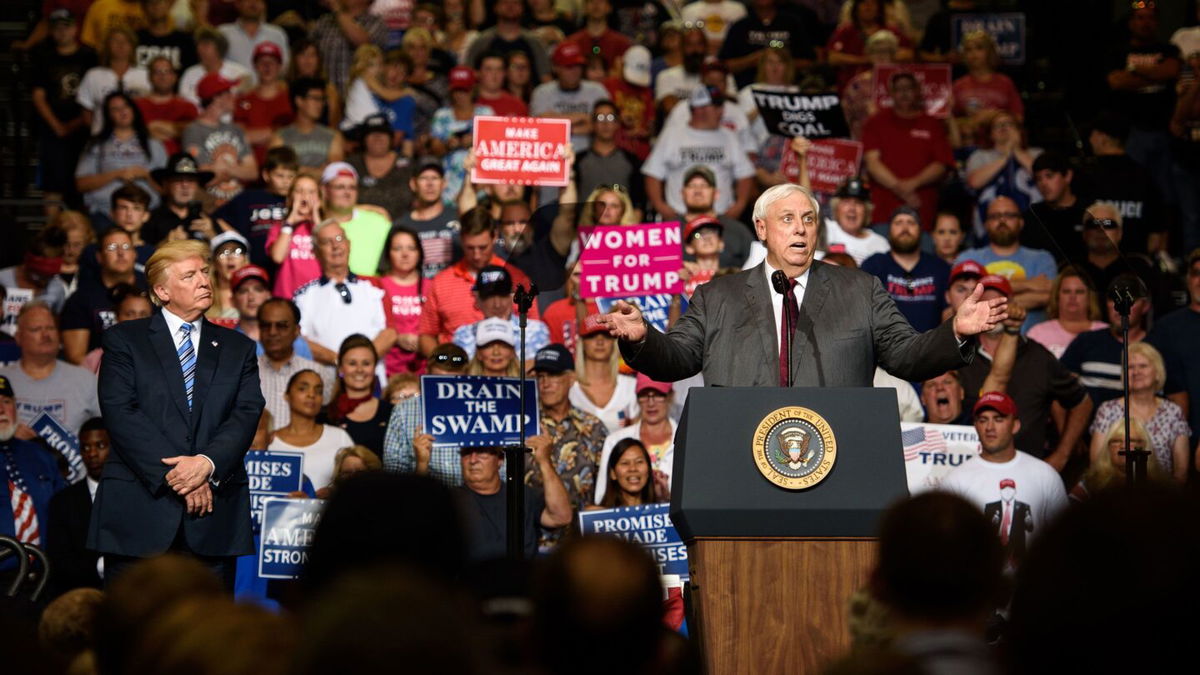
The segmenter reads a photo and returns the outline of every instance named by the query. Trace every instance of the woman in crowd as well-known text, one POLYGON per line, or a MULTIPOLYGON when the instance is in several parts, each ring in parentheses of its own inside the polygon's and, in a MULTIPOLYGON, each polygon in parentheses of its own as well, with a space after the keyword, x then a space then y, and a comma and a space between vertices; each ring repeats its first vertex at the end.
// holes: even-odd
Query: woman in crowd
MULTIPOLYGON (((610 433, 604 444, 598 466, 612 467, 610 458, 619 443, 627 439, 635 439, 646 449, 656 495, 662 500, 669 492, 670 474, 672 467, 676 426, 669 413, 674 397, 671 384, 653 381, 645 375, 639 374, 636 381, 636 394, 641 413, 638 423, 610 433)), ((602 504, 607 494, 606 486, 598 484, 595 499, 595 503, 602 504)))
POLYGON ((963 139, 968 142, 986 145, 988 139, 987 124, 993 114, 1003 111, 1019 122, 1025 114, 1019 92, 1009 77, 996 71, 999 64, 999 55, 994 38, 985 31, 979 30, 970 32, 961 39, 962 64, 967 68, 968 73, 953 82, 952 91, 954 105, 953 114, 963 139))
POLYGON ((430 153, 442 159, 445 175, 445 188, 443 193, 446 199, 451 201, 457 198, 464 185, 466 173, 464 166, 468 152, 471 147, 471 135, 474 116, 494 115, 492 107, 473 103, 476 80, 475 70, 466 66, 457 66, 450 71, 449 83, 450 93, 450 105, 436 110, 431 127, 430 153))
POLYGON ((477 22, 469 21, 466 15, 466 0, 445 0, 443 7, 445 18, 444 33, 440 36, 435 35, 435 40, 440 48, 449 52, 457 63, 465 63, 467 54, 471 43, 479 33, 473 27, 477 22))
POLYGON ((255 83, 255 75, 244 66, 226 58, 228 50, 228 41, 224 35, 213 28, 207 26, 196 30, 195 35, 196 51, 199 62, 187 68, 181 76, 178 85, 179 95, 191 102, 199 108, 200 101, 197 92, 197 86, 203 77, 211 73, 219 73, 224 79, 241 82, 239 90, 251 86, 255 83))
POLYGON ((1060 270, 1053 283, 1047 307, 1048 320, 1036 324, 1029 329, 1027 337, 1047 348, 1056 358, 1060 358, 1075 337, 1084 332, 1106 328, 1108 324, 1100 320, 1101 310, 1097 297, 1085 275, 1077 267, 1067 266, 1060 270))
POLYGON ((278 297, 291 298, 297 289, 310 281, 319 277, 321 273, 319 264, 315 258, 313 244, 313 229, 321 220, 321 204, 320 189, 316 178, 307 174, 300 174, 293 182, 287 197, 287 217, 283 224, 274 224, 268 234, 266 245, 271 258, 279 267, 275 278, 274 295, 278 297))
POLYGON ((64 285, 67 297, 74 293, 78 286, 81 253, 89 245, 95 243, 95 233, 87 216, 78 211, 69 210, 60 212, 51 224, 61 229, 66 234, 66 239, 63 249, 62 264, 57 275, 64 285))
MULTIPOLYGON (((992 115, 983 127, 988 139, 986 147, 975 150, 968 158, 966 165, 967 185, 976 191, 988 186, 1002 171, 1014 172, 1008 183, 1029 186, 1035 185, 1032 173, 1033 161, 1042 153, 1040 149, 1027 147, 1025 139, 1025 132, 1016 116, 1002 110, 992 115)), ((1025 205, 1030 201, 1027 190, 1023 195, 1025 205)), ((1023 199, 1014 198, 1021 205, 1023 199)), ((1013 196, 1005 192, 1004 196, 1013 196)))
MULTIPOLYGON (((434 40, 429 30, 421 27, 413 27, 406 31, 402 43, 402 49, 411 62, 407 82, 411 89, 415 104, 413 115, 413 140, 419 144, 429 133, 433 115, 440 106, 441 102, 448 99, 449 93, 448 82, 445 74, 448 68, 434 62, 434 40)), ((444 52, 438 51, 444 56, 444 52)))
POLYGON ((99 65, 89 69, 78 84, 76 100, 83 109, 84 124, 96 135, 105 127, 107 111, 106 107, 109 94, 117 91, 124 92, 130 98, 148 93, 151 89, 148 70, 135 62, 136 37, 132 30, 124 26, 115 26, 106 33, 100 52, 99 65))
POLYGON ((397 374, 422 372, 425 363, 418 353, 418 331, 423 303, 423 275, 424 253, 417 234, 411 229, 401 226, 394 226, 389 234, 386 246, 378 268, 378 279, 385 293, 384 306, 389 326, 396 330, 397 336, 396 343, 384 356, 385 368, 389 379, 397 374))
POLYGON ((636 438, 626 438, 615 444, 609 456, 604 479, 605 487, 603 500, 597 505, 586 505, 584 510, 645 505, 665 500, 659 499, 655 493, 656 483, 652 478, 651 459, 646 447, 636 438))
POLYGON ((307 38, 299 38, 291 43, 292 56, 287 75, 288 82, 292 83, 301 78, 315 78, 326 82, 325 92, 326 98, 325 112, 320 122, 334 129, 339 128, 343 109, 341 95, 336 86, 331 83, 326 75, 320 51, 316 43, 307 38))
POLYGON ((842 90, 841 100, 851 139, 861 139, 865 121, 875 110, 874 98, 875 94, 873 67, 895 63, 900 44, 898 36, 890 31, 878 31, 867 39, 864 49, 865 56, 872 68, 859 73, 850 79, 842 90))
POLYGON ((829 65, 837 67, 838 89, 841 90, 855 75, 870 68, 872 63, 865 53, 866 42, 875 33, 882 30, 890 31, 896 35, 899 44, 895 58, 900 61, 910 61, 914 57, 911 42, 901 29, 888 22, 883 0, 851 0, 850 21, 838 27, 830 38, 827 44, 829 65))
MULTIPOLYGON (((1190 428, 1180 407, 1157 393, 1162 390, 1166 379, 1164 363, 1161 354, 1152 346, 1143 341, 1129 345, 1129 367, 1127 373, 1130 395, 1130 418, 1142 423, 1150 441, 1149 448, 1165 472, 1182 484, 1186 479, 1189 467, 1189 446, 1190 428)), ((1124 410, 1123 397, 1103 402, 1098 408, 1090 429, 1092 440, 1090 455, 1093 462, 1107 450, 1104 446, 1106 434, 1112 425, 1123 420, 1124 410)))
POLYGON ((628 190, 624 186, 617 184, 598 186, 588 196, 583 202, 594 205, 593 214, 594 225, 632 225, 638 222, 639 214, 632 203, 628 190))
POLYGON ((506 70, 505 88, 513 95, 528 104, 535 84, 532 79, 532 64, 527 53, 519 50, 515 50, 508 53, 505 58, 506 70))
POLYGON ((609 335, 607 329, 596 320, 596 315, 589 315, 581 324, 576 349, 576 381, 571 387, 569 398, 572 405, 601 419, 610 434, 621 429, 638 417, 639 412, 635 377, 619 374, 619 356, 614 338, 609 335))
POLYGON ((150 209, 156 207, 159 200, 159 191, 150 174, 152 170, 166 166, 167 156, 162 144, 150 136, 139 110, 127 92, 115 91, 105 96, 101 108, 104 112, 102 128, 89 142, 78 162, 76 170, 76 187, 83 195, 83 200, 97 232, 102 232, 112 226, 110 216, 111 196, 116 190, 129 183, 135 184, 150 196, 150 209))
POLYGON ((235 323, 240 316, 233 304, 233 292, 230 281, 233 273, 248 263, 249 244, 243 236, 233 229, 219 234, 211 240, 213 260, 213 272, 210 276, 213 294, 213 304, 205 314, 208 319, 228 324, 235 323))
POLYGON ((382 470, 382 463, 379 457, 367 448, 361 445, 355 445, 338 450, 334 460, 334 473, 331 486, 317 492, 317 498, 326 498, 332 490, 338 487, 354 475, 365 472, 382 470))
MULTIPOLYGON (((121 282, 110 288, 109 294, 115 313, 116 323, 122 323, 128 321, 150 317, 154 309, 149 299, 147 291, 131 284, 121 282)), ((98 373, 103 355, 103 348, 97 347, 87 353, 81 366, 94 373, 98 373)))
POLYGON ((406 215, 411 208, 413 195, 410 185, 411 170, 409 159, 393 146, 393 129, 383 113, 377 113, 370 116, 355 130, 361 151, 350 156, 347 161, 359 175, 359 195, 358 200, 360 204, 372 204, 385 210, 394 221, 406 215))
POLYGON ((935 216, 934 227, 931 233, 934 246, 934 253, 940 258, 952 266, 965 248, 966 230, 957 214, 947 211, 941 211, 935 216))
POLYGON ((304 473, 309 479, 314 489, 320 490, 332 484, 334 469, 334 460, 339 450, 354 445, 354 441, 346 431, 335 426, 318 423, 317 418, 321 411, 323 392, 323 383, 320 376, 313 370, 307 369, 298 372, 289 379, 284 395, 290 409, 290 419, 287 425, 276 430, 268 449, 303 453, 304 473))
MULTIPOLYGON (((19 264, 0 270, 0 283, 12 296, 15 289, 22 289, 33 292, 33 300, 45 302, 56 315, 60 311, 66 299, 66 285, 57 277, 61 268, 66 239, 65 233, 57 227, 49 226, 34 234, 27 247, 19 264)), ((5 313, 0 308, 0 317, 5 313)))
POLYGON ((347 432, 356 444, 364 446, 382 457, 384 437, 393 406, 390 401, 380 399, 376 394, 380 387, 376 376, 378 360, 374 345, 371 340, 362 335, 356 334, 348 337, 341 344, 338 352, 337 365, 339 378, 333 398, 319 419, 323 422, 339 427, 347 432))
POLYGON ((751 133, 757 145, 756 153, 760 158, 766 155, 781 155, 788 139, 783 136, 770 133, 765 125, 754 98, 752 90, 756 89, 781 93, 799 93, 799 88, 795 83, 795 64, 790 52, 784 47, 766 47, 759 63, 755 82, 742 88, 738 94, 738 104, 746 114, 751 126, 751 133))
MULTIPOLYGON (((1099 448, 1091 458, 1091 464, 1078 484, 1070 490, 1069 497, 1074 501, 1085 501, 1093 494, 1106 488, 1124 485, 1126 480, 1126 457, 1122 453, 1125 448, 1125 431, 1123 418, 1110 425, 1105 434, 1098 434, 1092 445, 1099 448)), ((1130 419, 1130 448, 1134 450, 1148 450, 1152 444, 1145 426, 1138 420, 1130 419)), ((1173 480, 1171 475, 1165 471, 1155 454, 1151 451, 1146 462, 1146 475, 1152 482, 1163 483, 1173 480)))
POLYGON ((476 350, 467 370, 467 374, 504 377, 516 377, 520 374, 516 351, 516 341, 511 324, 507 320, 496 318, 488 318, 475 323, 476 339, 476 350))

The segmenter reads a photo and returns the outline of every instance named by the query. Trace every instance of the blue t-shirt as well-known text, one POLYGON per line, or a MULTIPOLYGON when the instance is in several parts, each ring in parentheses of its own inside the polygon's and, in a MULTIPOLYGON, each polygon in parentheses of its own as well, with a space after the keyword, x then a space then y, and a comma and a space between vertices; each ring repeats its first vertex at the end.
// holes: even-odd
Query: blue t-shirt
POLYGON ((400 131, 404 133, 406 139, 413 139, 414 132, 413 123, 413 118, 415 107, 415 99, 411 96, 403 96, 393 101, 374 96, 380 111, 386 116, 394 131, 400 131))
POLYGON ((1105 328, 1079 334, 1070 344, 1059 360, 1062 364, 1080 377, 1080 381, 1087 389, 1096 407, 1106 401, 1123 395, 1123 387, 1121 363, 1122 345, 1113 335, 1110 329, 1105 328))
MULTIPOLYGON (((973 260, 984 266, 990 274, 1002 276, 1012 281, 1021 281, 1043 276, 1052 281, 1057 277, 1057 266, 1053 257, 1048 251, 1020 246, 1012 256, 1003 256, 996 254, 990 246, 965 250, 955 261, 956 265, 966 260, 973 260)), ((1022 327, 1022 334, 1026 333, 1032 326, 1047 319, 1045 310, 1030 310, 1022 327)))
POLYGON ((861 269, 879 278, 884 288, 895 301, 900 311, 917 331, 924 332, 937 327, 942 321, 942 313, 946 307, 945 294, 951 269, 947 263, 938 257, 922 253, 913 269, 907 270, 897 263, 890 253, 878 253, 864 260, 861 269))

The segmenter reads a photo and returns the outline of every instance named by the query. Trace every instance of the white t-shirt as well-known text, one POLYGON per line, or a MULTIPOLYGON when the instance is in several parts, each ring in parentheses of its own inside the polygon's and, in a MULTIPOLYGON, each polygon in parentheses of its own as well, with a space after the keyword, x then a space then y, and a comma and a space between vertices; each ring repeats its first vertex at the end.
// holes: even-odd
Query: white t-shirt
POLYGON ((599 418, 605 425, 610 434, 624 428, 626 423, 637 418, 641 412, 637 402, 635 378, 625 375, 618 375, 613 395, 604 407, 600 408, 590 400, 577 381, 569 390, 569 400, 572 405, 599 418))
MULTIPOLYGON (((200 110, 200 100, 196 92, 197 87, 201 79, 207 74, 203 65, 198 63, 186 69, 181 76, 178 85, 178 92, 181 97, 196 105, 197 109, 200 110)), ((236 89, 240 91, 256 84, 256 77, 253 72, 233 61, 225 59, 218 72, 224 79, 241 81, 243 83, 236 89)), ((232 120, 222 120, 227 122, 232 120)))
POLYGON ((337 452, 343 448, 353 446, 355 442, 345 430, 331 425, 322 425, 322 434, 314 444, 303 447, 294 446, 277 438, 269 445, 268 450, 299 452, 303 454, 303 474, 309 478, 314 490, 329 486, 332 482, 335 467, 334 462, 337 452))
MULTIPOLYGON (((723 106, 723 114, 720 122, 721 126, 734 132, 742 146, 743 151, 747 153, 756 153, 759 146, 755 139, 747 116, 738 103, 726 101, 723 106)), ((678 129, 688 125, 691 118, 690 106, 684 102, 673 107, 664 123, 663 131, 678 129)))
POLYGON ((745 4, 732 0, 719 0, 715 2, 709 2, 705 0, 698 0, 683 7, 681 17, 684 22, 690 22, 703 21, 704 32, 710 41, 719 41, 724 39, 731 24, 747 15, 745 4))
POLYGON ((267 42, 273 43, 282 50, 282 68, 286 71, 290 58, 290 54, 287 34, 278 26, 268 23, 260 23, 255 35, 252 39, 237 21, 221 25, 216 28, 228 40, 228 48, 225 59, 239 64, 248 70, 253 70, 253 52, 258 45, 267 42))
POLYGON ((351 84, 347 92, 343 119, 340 125, 341 129, 346 132, 352 131, 362 123, 368 117, 381 111, 378 103, 366 82, 361 78, 356 78, 351 84))
POLYGON ((136 66, 129 68, 121 78, 109 67, 97 66, 87 71, 80 83, 76 95, 76 102, 85 109, 93 113, 91 132, 94 135, 99 133, 104 124, 104 112, 102 108, 104 99, 111 93, 121 88, 133 98, 137 98, 150 92, 151 88, 148 78, 148 72, 144 67, 136 66))
POLYGON ((890 246, 886 238, 864 226, 860 233, 867 235, 861 238, 848 235, 834 219, 825 219, 827 248, 836 245, 844 246, 846 253, 852 257, 859 266, 867 258, 878 253, 886 253, 890 251, 890 246))
MULTIPOLYGON (((659 73, 655 82, 655 101, 660 101, 668 96, 674 96, 685 104, 690 96, 692 91, 701 84, 701 77, 699 73, 692 74, 685 71, 683 65, 668 67, 659 73)), ((725 91, 732 92, 738 90, 731 74, 727 79, 725 91)))
POLYGON ((982 509, 1003 540, 1007 538, 1006 552, 1011 566, 1021 559, 1028 541, 1039 534, 1046 524, 1068 504, 1065 488, 1060 475, 1048 463, 1018 450, 1013 459, 1006 462, 991 462, 979 456, 969 460, 947 473, 938 488, 958 494, 982 509), (1011 480, 1013 487, 1002 489, 1001 484, 1011 480), (1000 532, 1007 521, 1007 533, 1000 532))
MULTIPOLYGON (((623 440, 632 438, 636 439, 640 437, 640 422, 609 434, 604 443, 599 461, 597 465, 597 479, 595 488, 594 503, 601 504, 609 481, 606 468, 613 450, 617 443, 623 440)), ((673 456, 674 444, 670 443, 659 458, 654 458, 652 453, 653 465, 650 469, 660 471, 666 475, 669 487, 673 466, 673 456)), ((675 420, 669 420, 673 436, 677 430, 677 426, 675 420)))
MULTIPOLYGON (((534 116, 549 115, 590 114, 596 102, 610 98, 606 89, 596 82, 584 80, 575 91, 562 90, 557 81, 551 81, 539 85, 532 91, 529 108, 530 114, 534 116)), ((582 152, 588 148, 590 141, 590 134, 572 133, 572 142, 575 152, 582 152)))
POLYGON ((682 195, 683 177, 688 168, 700 164, 712 170, 717 181, 718 192, 714 210, 719 213, 725 212, 735 200, 735 181, 755 176, 755 170, 737 136, 728 129, 703 130, 694 128, 689 124, 681 128, 665 129, 654 146, 642 169, 643 174, 665 182, 664 197, 671 208, 680 213, 686 212, 682 195))

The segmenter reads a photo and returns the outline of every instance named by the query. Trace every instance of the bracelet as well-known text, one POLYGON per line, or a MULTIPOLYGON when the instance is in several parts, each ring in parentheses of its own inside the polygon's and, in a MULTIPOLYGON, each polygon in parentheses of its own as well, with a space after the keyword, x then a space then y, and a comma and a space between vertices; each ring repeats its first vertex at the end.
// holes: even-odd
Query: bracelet
POLYGON ((1020 328, 1010 329, 1006 327, 1003 332, 1008 335, 1019 335, 1021 331, 1020 332, 1020 328))
POLYGON ((294 229, 291 225, 283 225, 280 230, 282 234, 290 235, 293 233, 294 229))

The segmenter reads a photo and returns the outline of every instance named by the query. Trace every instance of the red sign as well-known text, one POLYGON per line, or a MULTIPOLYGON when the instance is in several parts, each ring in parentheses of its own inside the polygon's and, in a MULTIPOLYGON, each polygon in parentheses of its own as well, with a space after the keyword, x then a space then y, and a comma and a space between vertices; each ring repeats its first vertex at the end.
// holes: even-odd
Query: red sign
POLYGON ((900 64, 875 65, 873 72, 873 99, 877 109, 893 107, 893 102, 888 92, 888 87, 893 75, 902 71, 912 73, 921 87, 926 113, 937 118, 946 118, 950 115, 951 93, 951 66, 947 64, 900 64))
MULTIPOLYGON (((822 139, 812 141, 806 157, 810 188, 815 192, 832 193, 849 178, 859 174, 863 150, 862 142, 842 139, 822 139)), ((798 156, 789 148, 784 151, 780 170, 790 182, 798 182, 799 178, 798 156)))
POLYGON ((570 121, 562 119, 476 116, 474 120, 473 139, 475 163, 471 178, 474 183, 565 186, 569 183, 570 167, 564 159, 566 146, 570 143, 570 121))

